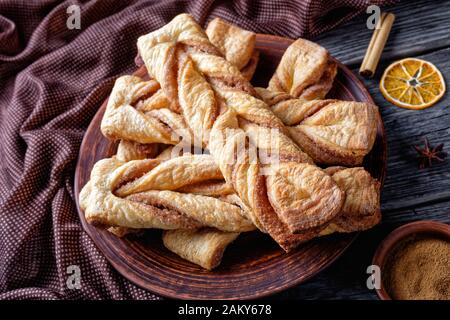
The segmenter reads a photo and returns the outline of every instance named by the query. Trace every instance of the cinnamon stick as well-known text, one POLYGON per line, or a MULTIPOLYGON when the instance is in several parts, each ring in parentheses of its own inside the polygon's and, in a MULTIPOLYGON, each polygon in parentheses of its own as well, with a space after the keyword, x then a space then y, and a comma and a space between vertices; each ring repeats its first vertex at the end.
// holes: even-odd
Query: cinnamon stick
POLYGON ((360 75, 364 77, 371 77, 374 75, 383 50, 388 38, 393 24, 395 19, 395 15, 391 13, 387 13, 383 12, 373 34, 364 58, 359 71, 360 75))

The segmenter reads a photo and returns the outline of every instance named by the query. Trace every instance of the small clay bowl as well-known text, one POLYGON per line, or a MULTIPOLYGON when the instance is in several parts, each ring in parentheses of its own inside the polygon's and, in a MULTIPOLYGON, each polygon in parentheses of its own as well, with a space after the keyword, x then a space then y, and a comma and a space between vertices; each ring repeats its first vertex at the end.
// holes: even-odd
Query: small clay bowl
MULTIPOLYGON (((380 267, 381 273, 383 273, 383 268, 385 267, 385 263, 395 247, 408 238, 414 235, 427 235, 439 237, 445 239, 450 239, 450 226, 446 224, 429 220, 424 220, 406 224, 392 231, 382 242, 377 249, 374 256, 372 264, 380 267)), ((380 289, 376 289, 377 294, 381 300, 392 300, 384 286, 383 281, 381 281, 380 289)))

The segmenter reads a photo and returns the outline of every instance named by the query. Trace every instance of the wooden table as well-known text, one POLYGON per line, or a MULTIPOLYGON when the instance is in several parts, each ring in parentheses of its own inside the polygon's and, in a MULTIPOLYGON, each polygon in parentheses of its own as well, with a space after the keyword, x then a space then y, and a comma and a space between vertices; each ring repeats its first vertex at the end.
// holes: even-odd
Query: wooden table
MULTIPOLYGON (((361 234, 350 248, 337 262, 308 282, 274 296, 274 298, 307 299, 377 299, 375 291, 368 289, 366 285, 367 276, 366 268, 370 265, 375 249, 385 236, 396 227, 412 221, 427 219, 450 223, 450 160, 431 168, 419 170, 413 145, 423 143, 423 137, 427 137, 432 145, 444 143, 444 150, 450 153, 450 94, 448 93, 433 107, 420 111, 416 111, 398 108, 386 101, 380 93, 378 86, 382 72, 393 61, 407 57, 418 57, 432 62, 439 68, 450 86, 450 0, 421 0, 417 1, 405 0, 399 4, 384 10, 395 13, 396 19, 391 34, 374 78, 364 81, 380 110, 386 127, 388 142, 388 174, 382 194, 382 204, 383 220, 380 226, 361 234)), ((327 48, 332 55, 353 69, 357 73, 372 33, 366 26, 366 20, 368 16, 364 14, 345 25, 323 35, 313 40, 327 48)))

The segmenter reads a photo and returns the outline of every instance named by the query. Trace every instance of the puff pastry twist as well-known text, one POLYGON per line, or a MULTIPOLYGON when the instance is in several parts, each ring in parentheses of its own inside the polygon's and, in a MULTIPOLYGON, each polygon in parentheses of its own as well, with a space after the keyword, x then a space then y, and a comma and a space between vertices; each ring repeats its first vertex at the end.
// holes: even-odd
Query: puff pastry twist
MULTIPOLYGON (((325 229, 315 233, 309 233, 309 239, 337 232, 354 232, 368 229, 379 223, 381 218, 380 205, 380 184, 377 180, 372 178, 369 173, 360 167, 354 168, 332 167, 325 169, 333 178, 341 189, 345 194, 345 201, 343 206, 339 215, 332 220, 325 229)), ((209 270, 213 269, 220 264, 221 258, 227 246, 238 237, 239 233, 224 232, 214 229, 187 230, 181 229, 164 231, 163 238, 164 244, 167 248, 185 259, 197 264, 209 270)), ((203 184, 199 183, 196 192, 209 194, 209 188, 208 183, 203 184)), ((226 182, 222 180, 215 182, 218 185, 227 186, 226 182)), ((309 240, 305 235, 305 240, 309 240)))
MULTIPOLYGON (((271 108, 274 114, 281 119, 288 128, 291 137, 316 163, 353 166, 361 164, 364 157, 371 149, 376 137, 376 119, 379 115, 374 105, 349 101, 327 100, 314 100, 323 98, 330 89, 336 73, 336 63, 332 61, 327 51, 318 45, 303 39, 297 39, 286 51, 267 89, 255 88, 259 95, 271 108)), ((169 144, 177 144, 182 139, 188 144, 198 144, 182 115, 170 109, 171 105, 155 80, 145 81, 137 77, 126 76, 118 79, 111 96, 102 124, 102 131, 107 137, 127 139, 141 143, 159 142, 169 144)), ((211 41, 234 65, 241 67, 241 72, 251 70, 250 77, 254 71, 257 59, 252 58, 258 53, 254 50, 255 34, 233 26, 216 18, 208 26, 206 31, 211 41)), ((172 109, 180 110, 172 104, 172 109)))
POLYGON ((337 72, 337 64, 330 56, 326 49, 317 44, 304 39, 298 39, 287 48, 274 74, 269 82, 268 89, 273 92, 284 92, 295 98, 307 101, 318 99, 323 99, 331 88, 332 84, 337 72))
MULTIPOLYGON (((184 140, 188 144, 194 143, 191 131, 180 114, 180 110, 177 104, 173 104, 161 89, 159 83, 154 80, 145 80, 136 76, 122 76, 117 79, 111 93, 101 125, 101 131, 107 137, 114 140, 119 139, 128 140, 144 144, 156 143, 177 144, 184 140)), ((244 77, 249 80, 253 76, 259 57, 259 52, 255 50, 255 34, 227 23, 217 17, 209 23, 206 31, 212 42, 217 47, 216 52, 221 53, 234 65, 239 69, 244 77)))
POLYGON ((370 152, 376 139, 378 118, 379 114, 375 105, 368 103, 349 101, 343 101, 331 99, 306 101, 299 98, 294 98, 288 94, 280 92, 275 92, 262 88, 255 88, 262 99, 270 106, 272 110, 283 122, 287 126, 291 137, 301 149, 307 153, 316 163, 330 165, 339 165, 354 166, 362 164, 364 156, 370 152))
POLYGON ((247 216, 247 212, 228 197, 222 199, 214 196, 227 194, 225 188, 211 192, 207 195, 200 190, 214 189, 211 185, 214 181, 221 179, 222 175, 211 156, 207 155, 188 155, 165 161, 154 159, 137 160, 122 162, 114 157, 99 161, 94 167, 91 173, 91 179, 82 190, 80 194, 80 206, 84 210, 86 219, 91 224, 102 226, 109 226, 136 229, 156 228, 169 230, 174 229, 197 229, 201 227, 212 227, 222 231, 239 232, 254 230, 254 226, 247 216), (183 192, 183 188, 187 186, 195 188, 196 184, 205 181, 212 183, 205 186, 197 185, 197 194, 183 192))
POLYGON ((304 240, 306 234, 322 229, 328 222, 338 214, 343 202, 343 194, 331 177, 314 165, 310 157, 300 150, 290 138, 286 128, 265 103, 257 98, 256 91, 234 66, 225 60, 191 16, 183 14, 176 17, 164 27, 138 39, 138 49, 151 77, 158 81, 166 95, 181 112, 196 139, 209 148, 227 183, 231 184, 242 201, 250 210, 252 221, 266 231, 287 251, 294 247, 304 240), (278 164, 263 164, 258 156, 252 160, 249 150, 250 144, 270 153, 270 135, 274 133, 279 145, 278 155, 280 160, 278 164), (262 175, 263 166, 270 174, 266 176, 262 175))
MULTIPOLYGON (((148 197, 146 191, 159 188, 176 191, 178 196, 181 191, 188 200, 194 194, 203 196, 202 201, 187 207, 183 204, 183 209, 188 209, 169 213, 166 219, 173 215, 172 221, 177 217, 194 217, 189 214, 193 209, 197 213, 211 209, 205 201, 206 197, 214 197, 243 209, 240 213, 248 215, 248 210, 234 192, 231 186, 224 181, 220 172, 211 155, 194 155, 186 154, 176 157, 169 157, 173 150, 168 148, 155 159, 162 161, 170 161, 164 166, 159 165, 149 170, 147 161, 133 161, 132 170, 123 171, 120 185, 114 194, 140 194, 136 198, 124 196, 125 201, 134 201, 143 202, 149 206, 162 203, 160 198, 157 202, 155 196, 148 197), (164 183, 156 183, 161 178, 164 183), (167 179, 168 174, 173 178, 167 179), (142 200, 147 197, 146 201, 142 200)), ((307 240, 337 232, 354 232, 368 229, 379 223, 381 218, 380 205, 380 183, 362 168, 329 167, 327 171, 345 194, 345 201, 340 213, 322 230, 305 234, 303 240, 307 240)), ((227 226, 228 220, 219 219, 213 224, 216 228, 187 229, 195 226, 191 225, 177 229, 164 231, 163 242, 166 247, 180 256, 209 270, 213 269, 218 265, 227 246, 238 237, 239 232, 229 232, 220 230, 232 230, 227 226)), ((109 231, 120 237, 140 230, 121 227, 129 222, 120 221, 120 226, 110 227, 109 231)), ((115 206, 102 215, 110 215, 112 210, 128 210, 122 206, 115 206)), ((98 220, 98 216, 92 216, 90 212, 86 212, 91 223, 98 220)), ((100 192, 89 185, 86 190, 88 194, 100 192)), ((86 203, 90 203, 91 199, 86 199, 86 203)), ((200 225, 199 219, 193 219, 200 225)))
POLYGON ((267 89, 257 88, 258 92, 264 101, 269 104, 273 112, 288 126, 292 138, 316 163, 352 166, 361 164, 365 155, 372 149, 376 136, 378 119, 379 115, 376 106, 368 103, 332 100, 322 100, 331 88, 333 80, 337 72, 337 65, 329 55, 328 51, 315 43, 302 39, 298 39, 286 50, 271 80, 267 89))
POLYGON ((238 237, 240 233, 228 232, 224 232, 208 228, 206 228, 199 230, 181 230, 183 229, 165 231, 163 234, 163 242, 166 248, 185 259, 201 266, 206 269, 211 270, 219 265, 226 247, 238 237))
MULTIPOLYGON (((254 229, 250 219, 263 231, 266 230, 256 214, 234 192, 233 181, 226 182, 213 156, 184 154, 175 158, 172 148, 168 148, 154 160, 141 160, 153 157, 160 151, 157 145, 148 142, 178 143, 182 136, 193 137, 193 132, 186 122, 180 104, 170 102, 156 80, 145 81, 139 78, 126 76, 118 80, 115 87, 113 103, 109 104, 102 129, 107 137, 129 139, 120 142, 116 157, 98 164, 92 173, 93 177, 80 194, 81 205, 89 222, 112 227, 108 230, 119 236, 145 228, 164 228, 163 240, 166 247, 184 258, 210 270, 218 265, 225 249, 241 232, 254 229), (239 211, 228 220, 223 218, 224 208, 239 211), (217 209, 218 217, 211 217, 207 212, 217 209), (245 223, 235 221, 242 217, 245 223), (171 158, 167 165, 161 164, 171 158)), ((371 147, 371 133, 375 131, 367 125, 374 123, 370 105, 332 100, 316 101, 326 96, 336 73, 336 66, 324 48, 304 40, 297 40, 286 52, 269 85, 269 89, 256 88, 257 93, 283 122, 296 143, 318 163, 357 165, 371 147)), ((379 183, 362 168, 333 167, 325 169, 346 196, 339 214, 319 227, 313 227, 296 234, 278 233, 279 243, 288 250, 300 242, 335 232, 350 232, 367 229, 378 223, 381 217, 379 206, 379 183)), ((255 70, 258 54, 254 49, 255 35, 218 19, 214 19, 206 30, 209 39, 226 58, 241 71, 243 78, 249 79, 255 70)), ((232 119, 221 133, 231 128, 237 128, 250 137, 250 143, 267 150, 271 143, 266 130, 260 130, 264 122, 242 117, 238 105, 234 110, 237 120, 232 119)), ((205 76, 214 92, 237 87, 233 80, 205 76)), ((216 120, 230 109, 221 95, 216 94, 220 114, 216 120)), ((183 43, 183 51, 189 55, 199 49, 183 43)), ((245 148, 239 155, 248 162, 249 151, 245 148)), ((220 137, 216 143, 223 149, 228 142, 220 137)), ((273 231, 279 217, 269 218, 273 231)), ((210 136, 199 144, 203 147, 210 143, 210 136)), ((233 179, 233 165, 224 167, 230 170, 233 179)), ((237 139, 231 144, 232 148, 237 147, 237 139)), ((258 96, 247 87, 252 96, 258 96)), ((260 169, 265 169, 259 161, 260 169)), ((257 105, 264 109, 268 106, 257 105)), ((283 158, 281 163, 289 161, 283 158)))
MULTIPOLYGON (((378 223, 381 217, 380 206, 380 182, 372 177, 364 168, 360 167, 348 168, 335 166, 324 169, 333 179, 338 185, 345 195, 345 200, 340 213, 332 220, 324 231, 316 234, 311 234, 313 237, 334 232, 352 232, 364 230, 372 227, 378 223)), ((171 159, 174 165, 165 167, 168 169, 175 166, 178 162, 183 163, 182 169, 196 177, 193 179, 187 179, 180 182, 183 186, 177 189, 178 192, 189 193, 217 197, 223 200, 234 203, 240 206, 248 216, 249 209, 245 207, 236 195, 231 185, 227 183, 223 178, 211 155, 194 155, 189 158, 185 158, 190 153, 173 157, 172 149, 167 149, 156 158, 165 161, 171 159), (212 165, 210 169, 213 175, 205 174, 201 159, 212 165), (193 161, 186 161, 186 159, 198 159, 193 161), (172 156, 167 155, 172 152, 172 156), (217 169, 213 169, 215 165, 217 169)), ((139 188, 139 190, 150 190, 152 185, 144 182, 147 180, 142 178, 136 180, 128 185, 127 187, 139 188)), ((169 190, 176 188, 180 185, 170 184, 169 190)), ((174 171, 173 175, 178 174, 174 171)))

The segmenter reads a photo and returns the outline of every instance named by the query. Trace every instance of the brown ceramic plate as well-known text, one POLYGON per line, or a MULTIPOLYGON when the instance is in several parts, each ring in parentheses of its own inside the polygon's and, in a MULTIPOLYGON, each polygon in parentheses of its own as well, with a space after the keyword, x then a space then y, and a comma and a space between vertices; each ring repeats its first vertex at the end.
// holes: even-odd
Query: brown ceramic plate
MULTIPOLYGON (((382 274, 388 257, 400 243, 408 238, 418 235, 427 235, 450 240, 450 226, 446 224, 429 220, 424 220, 422 221, 418 221, 406 224, 396 229, 389 234, 378 247, 375 253, 372 264, 379 266, 382 274)), ((382 281, 381 286, 376 291, 381 300, 392 300, 382 281)))
MULTIPOLYGON (((267 296, 298 284, 310 278, 329 265, 342 254, 355 238, 357 234, 347 234, 333 235, 314 240, 301 246, 292 253, 287 254, 269 237, 257 232, 248 233, 240 236, 226 251, 221 264, 215 271, 209 272, 180 258, 166 249, 162 244, 160 231, 152 230, 142 237, 117 238, 106 231, 98 229, 86 223, 83 212, 78 208, 79 214, 83 227, 116 270, 129 280, 142 287, 165 297, 191 299, 246 299, 267 296)), ((78 194, 87 181, 94 163, 115 153, 116 144, 103 137, 100 131, 100 124, 106 105, 106 100, 93 119, 84 137, 81 147, 75 175, 75 191, 78 207, 78 194)), ((286 38, 260 34, 257 38, 256 48, 260 51, 261 57, 253 82, 255 86, 266 86, 285 50, 294 41, 286 38)), ((339 62, 339 71, 333 87, 328 96, 336 99, 373 102, 368 92, 352 72, 339 62)), ((386 139, 382 120, 379 116, 377 140, 373 149, 366 158, 364 165, 369 172, 383 183, 386 169, 386 139)), ((145 76, 146 72, 145 68, 140 68, 135 74, 145 76)))

